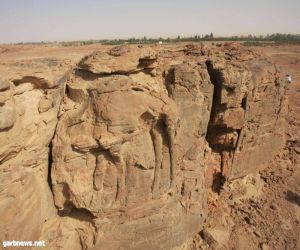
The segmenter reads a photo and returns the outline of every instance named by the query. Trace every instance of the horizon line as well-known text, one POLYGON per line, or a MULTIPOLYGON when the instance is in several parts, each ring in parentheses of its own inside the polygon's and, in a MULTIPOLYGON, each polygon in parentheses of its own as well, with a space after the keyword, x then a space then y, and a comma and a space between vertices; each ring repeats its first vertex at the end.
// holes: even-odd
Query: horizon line
POLYGON ((29 44, 37 44, 42 43, 49 44, 54 43, 75 42, 95 41, 116 40, 124 40, 135 39, 140 40, 146 37, 148 39, 146 40, 153 39, 176 39, 179 35, 181 39, 182 38, 191 38, 197 36, 201 36, 201 39, 202 38, 207 35, 213 34, 214 38, 232 38, 236 37, 243 38, 247 38, 247 36, 259 37, 264 36, 262 37, 279 34, 282 35, 293 35, 295 36, 300 35, 300 33, 282 33, 278 32, 272 33, 250 33, 230 34, 232 35, 226 34, 215 34, 212 32, 208 33, 199 33, 187 35, 182 35, 182 34, 167 36, 159 35, 149 36, 145 35, 135 36, 127 36, 100 38, 88 38, 70 39, 48 40, 30 41, 10 42, 4 43, 0 43, 0 45, 8 45, 29 44))

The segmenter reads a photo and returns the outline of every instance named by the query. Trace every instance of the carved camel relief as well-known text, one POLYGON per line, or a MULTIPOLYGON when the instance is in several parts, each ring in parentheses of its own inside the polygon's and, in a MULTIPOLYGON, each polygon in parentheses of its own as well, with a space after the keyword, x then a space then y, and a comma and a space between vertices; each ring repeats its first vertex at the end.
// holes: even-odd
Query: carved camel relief
POLYGON ((159 126, 165 127, 168 139, 170 158, 170 189, 174 189, 176 174, 176 159, 174 146, 175 142, 176 129, 179 121, 179 115, 177 107, 174 101, 165 94, 156 93, 146 88, 140 86, 136 87, 130 86, 130 88, 120 91, 102 91, 96 88, 85 91, 85 96, 79 108, 68 115, 67 127, 81 120, 90 121, 95 125, 101 124, 106 126, 106 132, 92 136, 97 143, 91 146, 90 150, 96 150, 100 152, 96 157, 96 165, 94 173, 94 189, 99 191, 103 188, 103 184, 106 168, 103 153, 108 153, 116 167, 117 173, 117 192, 115 201, 120 204, 124 204, 126 193, 126 185, 125 181, 126 171, 126 164, 121 152, 122 144, 141 133, 146 132, 150 133, 152 139, 155 156, 154 177, 152 187, 153 196, 158 195, 160 182, 160 173, 163 157, 163 142, 159 126))
MULTIPOLYGON (((169 141, 170 159, 171 159, 170 166, 170 187, 174 187, 176 172, 176 159, 174 149, 176 127, 178 122, 178 115, 175 103, 170 100, 170 99, 165 103, 160 99, 151 95, 146 89, 140 88, 138 92, 130 90, 126 99, 126 93, 122 93, 121 95, 117 95, 112 104, 116 105, 123 102, 118 99, 120 98, 126 101, 127 107, 123 109, 124 115, 129 117, 133 116, 133 119, 129 119, 129 124, 126 125, 135 129, 128 131, 118 131, 117 135, 97 138, 100 148, 107 150, 110 154, 117 169, 117 195, 116 200, 121 201, 124 199, 126 190, 125 177, 126 164, 121 153, 121 148, 122 144, 138 134, 146 130, 150 132, 153 142, 155 157, 154 179, 152 188, 153 194, 157 194, 159 188, 160 178, 160 172, 162 161, 162 139, 160 133, 157 129, 156 126, 162 121, 166 127, 169 141), (145 92, 150 97, 146 103, 145 92), (135 105, 140 102, 144 105, 135 105), (147 124, 145 127, 145 121, 147 124)), ((111 126, 122 123, 122 116, 117 115, 114 116, 115 120, 109 120, 108 125, 108 129, 109 131, 111 126)), ((97 179, 97 174, 104 168, 101 164, 101 157, 99 156, 97 160, 94 178, 97 179)), ((96 104, 98 114, 103 114, 104 109, 114 108, 112 107, 104 107, 96 104)), ((102 185, 100 181, 95 180, 95 182, 102 185)), ((97 99, 92 98, 97 102, 97 99)))

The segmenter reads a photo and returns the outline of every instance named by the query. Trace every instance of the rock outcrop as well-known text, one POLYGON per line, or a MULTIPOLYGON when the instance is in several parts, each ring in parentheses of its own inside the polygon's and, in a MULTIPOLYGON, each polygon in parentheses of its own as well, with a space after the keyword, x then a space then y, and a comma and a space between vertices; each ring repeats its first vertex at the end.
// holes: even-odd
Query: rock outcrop
POLYGON ((0 195, 1 199, 0 206, 1 215, 0 226, 0 241, 8 240, 27 239, 39 239, 44 221, 56 215, 56 210, 53 201, 53 197, 49 185, 49 149, 55 130, 58 121, 57 116, 62 98, 64 94, 64 83, 69 67, 68 65, 56 65, 50 66, 43 61, 36 60, 29 63, 22 63, 8 64, 0 68, 0 75, 4 77, 0 82, 0 195), (25 75, 20 75, 23 70, 25 75), (39 73, 44 70, 46 73, 39 73))
POLYGON ((0 240, 38 238, 45 240, 49 249, 169 249, 180 246, 202 230, 203 223, 207 215, 207 190, 212 188, 217 192, 225 180, 241 177, 263 168, 279 152, 283 142, 284 87, 277 69, 263 57, 246 48, 230 45, 218 46, 191 45, 178 47, 172 46, 120 46, 96 52, 84 57, 70 72, 67 66, 48 65, 36 66, 39 70, 10 76, 0 81, 0 147, 1 213, 0 240), (25 230, 14 221, 17 216, 19 223, 27 224, 25 230))
POLYGON ((207 62, 207 68, 210 73, 212 81, 215 87, 214 96, 214 100, 209 127, 207 135, 207 139, 212 149, 221 155, 221 164, 222 174, 229 179, 237 178, 258 170, 264 167, 267 163, 273 159, 283 145, 284 141, 283 134, 284 92, 284 87, 282 82, 280 82, 279 72, 276 67, 264 59, 253 54, 253 52, 240 48, 230 47, 226 49, 223 57, 212 57, 207 62))

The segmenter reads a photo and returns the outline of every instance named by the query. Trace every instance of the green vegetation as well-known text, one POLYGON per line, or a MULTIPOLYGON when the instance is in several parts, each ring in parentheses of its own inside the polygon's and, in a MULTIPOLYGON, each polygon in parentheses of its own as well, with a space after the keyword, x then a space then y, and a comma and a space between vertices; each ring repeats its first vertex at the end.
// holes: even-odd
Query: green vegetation
MULTIPOLYGON (((246 41, 242 43, 243 45, 248 47, 248 46, 252 47, 250 46, 261 46, 267 44, 265 43, 260 41, 246 41)), ((266 43, 268 44, 269 44, 271 43, 266 43)))
POLYGON ((87 41, 74 41, 66 42, 62 42, 61 45, 65 47, 76 46, 80 46, 89 45, 95 43, 93 40, 89 40, 87 41))
MULTIPOLYGON (((191 42, 212 41, 237 41, 242 42, 246 46, 261 46, 265 44, 300 44, 300 34, 279 34, 279 33, 263 36, 257 36, 253 35, 243 36, 219 37, 215 37, 213 33, 191 36, 189 37, 183 37, 179 35, 174 38, 148 38, 145 36, 142 38, 117 39, 92 40, 80 41, 56 42, 54 42, 66 47, 73 46, 81 46, 93 44, 113 45, 128 44, 155 44, 160 42, 165 43, 191 42)), ((39 43, 17 43, 20 44, 52 44, 45 42, 41 42, 39 43)))

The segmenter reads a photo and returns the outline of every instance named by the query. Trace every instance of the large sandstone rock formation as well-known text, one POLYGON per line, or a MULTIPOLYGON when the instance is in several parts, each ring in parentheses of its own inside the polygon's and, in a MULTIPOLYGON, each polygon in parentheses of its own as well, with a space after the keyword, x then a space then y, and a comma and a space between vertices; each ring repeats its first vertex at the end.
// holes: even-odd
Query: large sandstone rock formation
POLYGON ((37 65, 38 71, 23 73, 21 69, 0 82, 0 158, 1 198, 0 207, 1 215, 0 230, 1 240, 18 239, 44 239, 49 249, 171 249, 182 245, 200 231, 207 214, 206 199, 207 189, 213 187, 217 192, 224 180, 237 178, 262 168, 275 156, 282 146, 283 136, 284 89, 277 69, 265 59, 250 50, 230 45, 209 47, 196 45, 159 47, 121 46, 93 53, 83 58, 71 72, 63 65, 37 65), (27 223, 26 228, 20 227, 18 223, 27 223))
POLYGON ((57 115, 64 92, 63 88, 69 66, 62 62, 49 65, 48 61, 35 60, 30 62, 18 62, 0 67, 1 78, 0 83, 0 195, 1 199, 0 204, 0 240, 35 239, 39 238, 44 221, 56 215, 56 210, 53 201, 53 197, 49 185, 49 147, 58 121, 57 115))

